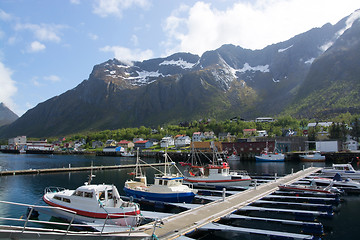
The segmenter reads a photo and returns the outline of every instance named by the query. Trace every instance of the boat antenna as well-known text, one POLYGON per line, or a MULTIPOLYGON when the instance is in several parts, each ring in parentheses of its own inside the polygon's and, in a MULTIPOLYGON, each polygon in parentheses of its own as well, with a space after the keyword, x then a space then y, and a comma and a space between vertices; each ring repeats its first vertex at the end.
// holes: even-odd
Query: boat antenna
POLYGON ((92 180, 92 178, 96 177, 96 175, 93 175, 93 160, 91 163, 91 171, 89 176, 88 177, 88 182, 85 182, 85 185, 90 185, 92 180))

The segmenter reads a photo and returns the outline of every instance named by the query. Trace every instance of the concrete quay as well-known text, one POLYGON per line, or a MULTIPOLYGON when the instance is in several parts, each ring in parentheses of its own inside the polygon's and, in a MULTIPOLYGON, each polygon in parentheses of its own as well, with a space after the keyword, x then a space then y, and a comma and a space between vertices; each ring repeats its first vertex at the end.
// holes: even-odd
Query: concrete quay
MULTIPOLYGON (((162 223, 160 227, 156 228, 154 233, 158 239, 173 239, 195 230, 207 224, 218 220, 223 217, 236 211, 241 208, 246 206, 255 201, 278 190, 278 186, 282 184, 290 184, 322 169, 320 168, 310 167, 277 179, 277 180, 259 185, 255 188, 244 191, 225 198, 225 200, 219 200, 181 213, 161 219, 162 223)), ((150 223, 139 227, 138 230, 142 230, 146 233, 152 235, 154 230, 153 229, 154 223, 150 223)))

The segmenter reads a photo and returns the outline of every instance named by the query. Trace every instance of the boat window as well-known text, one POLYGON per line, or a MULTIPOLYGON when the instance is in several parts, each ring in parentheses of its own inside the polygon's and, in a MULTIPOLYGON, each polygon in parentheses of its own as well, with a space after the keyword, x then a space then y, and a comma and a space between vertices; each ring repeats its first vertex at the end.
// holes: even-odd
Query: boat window
POLYGON ((54 196, 54 199, 62 201, 60 200, 62 200, 61 197, 57 196, 54 196))
POLYGON ((108 199, 111 199, 113 194, 112 191, 113 190, 108 190, 108 199))
POLYGON ((70 199, 66 198, 63 198, 63 201, 69 203, 71 203, 70 199))
POLYGON ((83 192, 81 191, 75 191, 73 195, 77 196, 81 196, 82 197, 83 196, 83 192))
POLYGON ((159 185, 163 185, 163 182, 160 178, 159 183, 159 185))
POLYGON ((99 199, 101 200, 105 200, 105 192, 103 191, 102 190, 99 194, 99 199))
POLYGON ((167 185, 168 183, 168 181, 166 180, 164 180, 164 185, 167 185))
POLYGON ((91 192, 84 192, 84 197, 89 198, 93 198, 93 193, 91 192))

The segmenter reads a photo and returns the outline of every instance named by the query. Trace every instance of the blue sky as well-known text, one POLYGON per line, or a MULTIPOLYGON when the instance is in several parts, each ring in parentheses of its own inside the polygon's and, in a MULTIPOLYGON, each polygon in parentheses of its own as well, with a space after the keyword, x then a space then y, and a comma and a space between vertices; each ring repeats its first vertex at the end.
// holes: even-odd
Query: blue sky
POLYGON ((75 87, 89 76, 94 65, 104 62, 115 57, 124 61, 132 61, 167 56, 175 52, 189 52, 200 55, 207 50, 213 50, 224 44, 230 43, 251 49, 260 49, 270 44, 286 40, 296 35, 329 22, 333 24, 360 8, 359 0, 220 0, 216 1, 164 0, 0 0, 0 102, 4 102, 8 107, 20 116, 40 103, 75 87))

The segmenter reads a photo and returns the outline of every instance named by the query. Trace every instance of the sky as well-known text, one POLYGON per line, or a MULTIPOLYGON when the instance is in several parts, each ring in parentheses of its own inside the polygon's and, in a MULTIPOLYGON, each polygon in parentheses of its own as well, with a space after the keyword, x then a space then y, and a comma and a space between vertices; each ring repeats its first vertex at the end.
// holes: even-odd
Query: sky
POLYGON ((128 62, 168 56, 176 52, 188 52, 200 55, 206 51, 216 49, 225 44, 232 44, 251 49, 261 49, 271 44, 280 42, 316 27, 320 27, 327 23, 333 24, 360 8, 360 0, 215 0, 211 1, 171 0, 0 0, 0 101, 20 116, 38 104, 72 89, 89 77, 94 65, 102 63, 113 58, 128 62))

